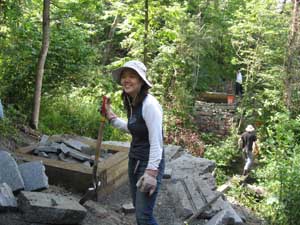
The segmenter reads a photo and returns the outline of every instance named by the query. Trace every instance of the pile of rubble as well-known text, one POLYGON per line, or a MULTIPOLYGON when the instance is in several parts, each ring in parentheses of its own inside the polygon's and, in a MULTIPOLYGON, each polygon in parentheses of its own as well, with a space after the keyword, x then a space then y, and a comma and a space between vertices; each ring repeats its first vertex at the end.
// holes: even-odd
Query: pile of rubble
POLYGON ((203 158, 195 157, 188 153, 178 146, 165 146, 166 160, 166 168, 165 177, 169 177, 169 181, 166 180, 167 184, 167 190, 173 198, 175 203, 174 206, 177 217, 181 219, 181 221, 188 221, 191 225, 194 220, 197 224, 214 225, 243 225, 243 220, 235 211, 222 193, 218 192, 214 177, 213 177, 212 173, 215 168, 215 162, 203 158))
POLYGON ((8 212, 17 211, 21 212, 25 221, 32 223, 43 223, 46 221, 50 224, 77 224, 84 219, 87 210, 76 201, 66 197, 55 194, 37 192, 48 188, 48 178, 45 173, 45 167, 41 161, 36 161, 18 164, 8 151, 0 150, 0 212, 8 212))
MULTIPOLYGON (((154 210, 160 225, 181 225, 187 220, 189 225, 194 224, 219 225, 240 225, 244 224, 245 219, 234 210, 223 194, 217 191, 217 187, 212 173, 215 168, 215 162, 203 158, 195 157, 190 154, 179 146, 167 145, 165 149, 166 168, 163 182, 157 199, 158 205, 154 210)), ((115 221, 117 217, 116 211, 112 212, 99 213, 93 220, 98 222, 89 223, 85 216, 90 214, 89 209, 92 204, 92 210, 104 206, 104 201, 92 203, 88 202, 84 207, 79 204, 77 200, 63 195, 47 193, 40 191, 48 188, 48 179, 45 172, 45 167, 41 161, 35 161, 24 163, 18 165, 14 159, 8 152, 0 151, 0 211, 12 211, 17 210, 21 212, 24 219, 27 223, 15 223, 19 225, 38 224, 44 224, 46 220, 48 224, 70 224, 95 225, 101 224, 106 225, 110 224, 119 225, 129 224, 118 220, 119 222, 108 221, 112 214, 115 221)), ((82 167, 91 166, 93 162, 92 149, 91 145, 72 139, 61 138, 57 139, 44 136, 42 139, 30 152, 39 156, 57 160, 62 160, 65 164, 76 162, 82 167)), ((131 208, 124 213, 124 209, 120 214, 120 218, 126 218, 126 214, 135 210, 131 208)), ((128 143, 121 143, 121 148, 128 148, 128 143)), ((123 205, 120 198, 116 198, 117 204, 123 205)), ((77 173, 77 178, 73 181, 76 186, 79 178, 77 173)), ((113 153, 106 150, 102 155, 113 153)), ((112 194, 118 195, 116 190, 112 194)), ((128 200, 130 201, 130 194, 128 194, 128 200)), ((110 172, 118 172, 114 170, 110 172)))
MULTIPOLYGON (((93 166, 94 158, 94 154, 93 156, 94 151, 92 147, 80 141, 70 138, 62 136, 51 136, 43 135, 40 141, 36 147, 32 149, 32 154, 41 157, 57 160, 59 160, 70 163, 80 163, 89 167, 93 166)), ((106 151, 102 150, 100 156, 101 154, 100 162, 106 159, 111 156, 114 152, 106 151)))

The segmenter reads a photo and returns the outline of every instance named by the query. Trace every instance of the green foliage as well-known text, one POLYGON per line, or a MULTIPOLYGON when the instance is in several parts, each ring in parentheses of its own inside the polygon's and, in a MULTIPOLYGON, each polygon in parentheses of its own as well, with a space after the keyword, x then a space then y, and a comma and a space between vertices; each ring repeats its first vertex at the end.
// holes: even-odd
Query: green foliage
MULTIPOLYGON (((25 113, 29 114, 28 108, 32 108, 36 66, 41 44, 41 23, 40 18, 42 10, 40 2, 30 1, 28 4, 15 8, 8 7, 8 14, 11 15, 4 26, 8 26, 3 36, 0 36, 0 43, 3 43, 3 49, 1 46, 0 59, 0 69, 1 91, 4 99, 8 102, 16 105, 25 113), (14 91, 18 88, 18 92, 14 91)), ((61 8, 54 8, 51 12, 51 17, 52 21, 51 25, 50 44, 45 70, 43 86, 43 92, 46 93, 52 92, 56 93, 62 86, 68 89, 75 85, 84 85, 93 78, 89 72, 92 70, 96 57, 94 49, 90 46, 89 41, 90 35, 88 32, 90 27, 79 23, 75 17, 71 14, 67 17, 63 16, 61 11, 64 11, 64 6, 61 8)))
POLYGON ((20 126, 24 124, 25 124, 26 119, 23 114, 13 108, 14 107, 9 106, 4 108, 5 112, 5 117, 2 119, 0 119, 0 137, 9 139, 13 140, 17 142, 19 141, 18 133, 18 129, 16 126, 16 124, 20 126))
POLYGON ((10 119, 6 118, 3 118, 5 119, 0 119, 0 131, 1 137, 7 138, 16 137, 17 132, 16 131, 16 127, 15 129, 14 124, 10 119))
POLYGON ((299 206, 299 194, 300 190, 299 185, 300 178, 298 172, 300 168, 300 144, 299 133, 300 118, 293 120, 289 119, 289 114, 278 113, 273 118, 273 124, 268 126, 268 132, 269 136, 265 142, 262 150, 264 167, 257 171, 258 179, 269 189, 269 195, 262 204, 261 209, 262 213, 268 217, 272 224, 298 224, 299 213, 297 209, 299 206))
POLYGON ((217 180, 218 184, 222 184, 223 183, 227 180, 227 176, 231 176, 236 173, 240 174, 241 172, 241 168, 235 168, 237 164, 241 167, 243 166, 239 163, 236 162, 239 161, 243 163, 243 159, 242 161, 241 158, 242 153, 238 148, 237 141, 238 143, 238 136, 236 132, 237 131, 232 131, 232 134, 227 138, 206 146, 206 150, 204 156, 204 157, 215 161, 218 169, 217 174, 217 180))
MULTIPOLYGON (((74 89, 70 92, 66 93, 62 96, 55 97, 51 96, 45 98, 43 102, 41 114, 40 126, 40 130, 44 133, 51 134, 61 134, 65 133, 70 134, 74 134, 91 137, 93 138, 97 138, 99 126, 100 126, 100 119, 101 117, 98 111, 100 104, 99 98, 95 98, 85 93, 85 96, 82 96, 84 89, 74 89)), ((119 131, 106 124, 103 140, 127 140, 128 138, 123 134, 119 131)))

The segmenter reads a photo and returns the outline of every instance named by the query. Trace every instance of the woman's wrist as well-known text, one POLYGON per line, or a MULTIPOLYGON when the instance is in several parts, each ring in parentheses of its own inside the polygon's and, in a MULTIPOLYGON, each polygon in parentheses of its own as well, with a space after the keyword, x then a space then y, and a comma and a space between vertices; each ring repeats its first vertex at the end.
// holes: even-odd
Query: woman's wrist
POLYGON ((109 122, 114 119, 118 117, 112 112, 107 112, 106 114, 106 118, 107 118, 109 122))
POLYGON ((149 175, 153 177, 157 177, 158 173, 158 170, 148 169, 146 169, 145 172, 149 175))

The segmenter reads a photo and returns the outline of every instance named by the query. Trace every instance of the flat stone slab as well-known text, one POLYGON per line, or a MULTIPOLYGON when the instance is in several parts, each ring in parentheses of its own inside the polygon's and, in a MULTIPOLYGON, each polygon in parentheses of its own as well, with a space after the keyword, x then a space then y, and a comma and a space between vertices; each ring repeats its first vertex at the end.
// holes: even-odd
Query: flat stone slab
POLYGON ((45 171, 45 167, 41 161, 32 161, 34 162, 29 162, 19 165, 19 169, 21 173, 24 183, 24 190, 27 191, 34 191, 48 188, 49 187, 47 174, 46 176, 45 171))
POLYGON ((170 161, 168 165, 173 171, 173 175, 172 178, 182 178, 188 176, 194 177, 195 175, 198 176, 206 173, 210 173, 214 170, 216 166, 215 162, 212 161, 204 158, 196 157, 192 156, 191 154, 185 153, 180 156, 180 157, 170 161))
POLYGON ((61 195, 58 195, 49 193, 33 192, 21 191, 21 192, 18 198, 18 202, 20 210, 24 213, 24 219, 29 222, 37 223, 58 224, 79 224, 85 217, 88 211, 76 201, 61 195))
POLYGON ((90 148, 90 146, 84 143, 74 139, 67 139, 63 141, 65 144, 75 149, 80 151, 85 148, 90 148))
POLYGON ((17 164, 15 160, 11 155, 11 154, 5 151, 0 150, 0 183, 6 183, 9 185, 13 192, 18 191, 24 189, 24 182, 23 180, 17 164))
POLYGON ((39 143, 41 145, 46 145, 48 141, 49 137, 48 135, 42 135, 41 139, 39 143))
POLYGON ((12 190, 11 189, 6 183, 2 183, 1 185, 0 183, 0 213, 1 211, 12 210, 16 210, 17 208, 17 201, 13 194, 12 190))
POLYGON ((58 149, 52 146, 39 146, 35 148, 34 153, 37 154, 38 154, 38 152, 54 153, 57 153, 58 151, 58 149))

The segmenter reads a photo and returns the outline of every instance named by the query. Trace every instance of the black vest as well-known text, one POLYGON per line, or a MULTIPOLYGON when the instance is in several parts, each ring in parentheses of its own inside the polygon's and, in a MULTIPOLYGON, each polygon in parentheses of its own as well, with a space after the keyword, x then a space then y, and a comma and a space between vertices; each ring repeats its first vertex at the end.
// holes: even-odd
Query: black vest
POLYGON ((149 159, 150 146, 148 129, 146 125, 145 121, 142 116, 142 111, 143 103, 140 103, 140 104, 132 108, 132 115, 128 115, 128 128, 132 136, 132 140, 129 153, 129 157, 134 158, 139 160, 148 161, 149 159))

